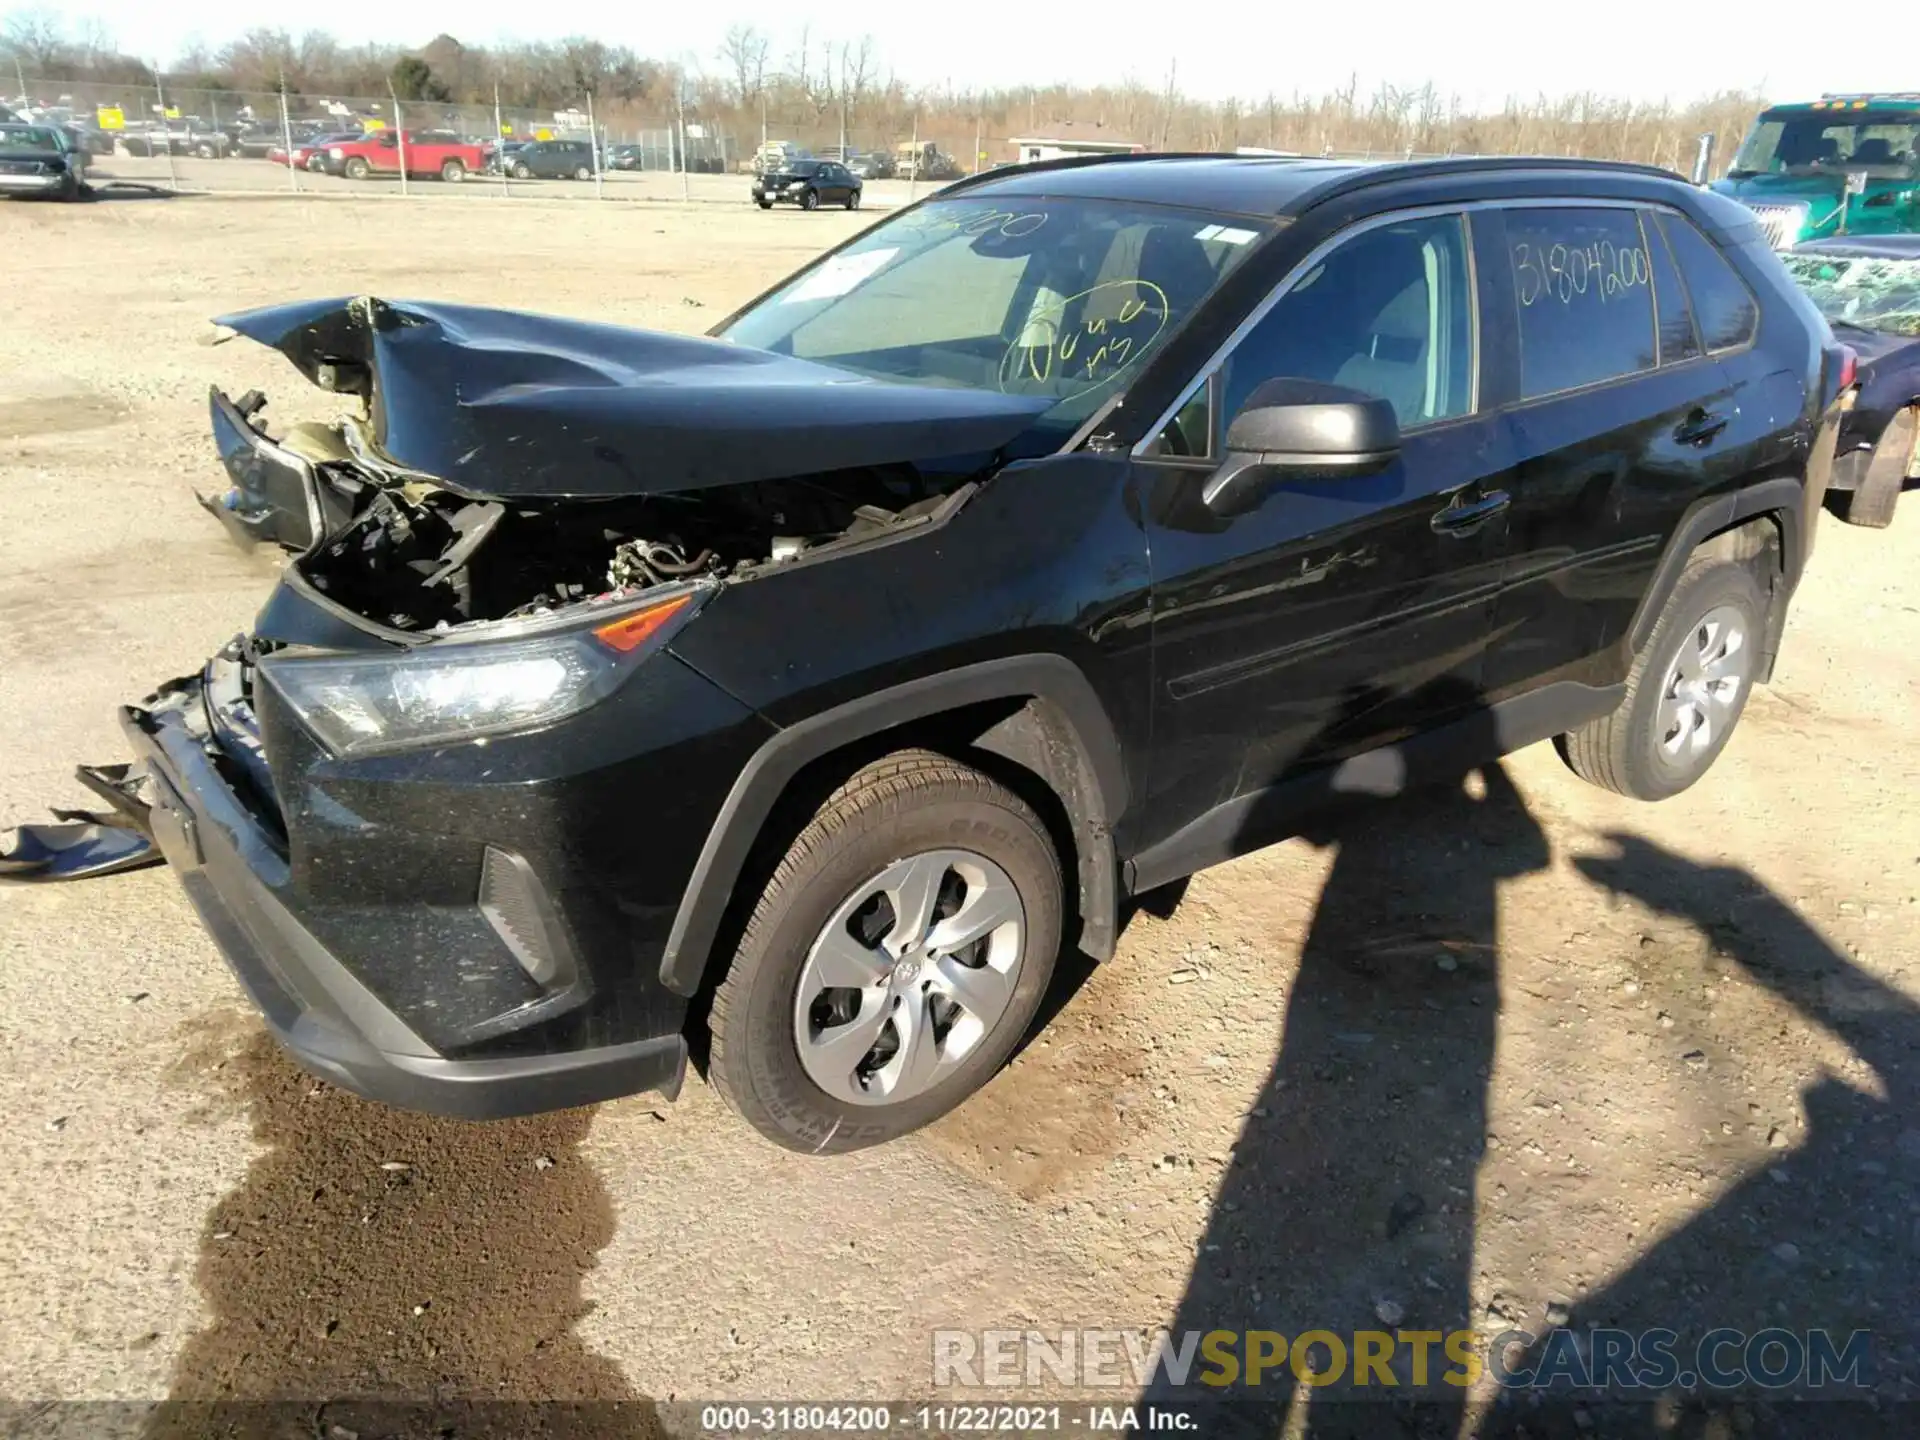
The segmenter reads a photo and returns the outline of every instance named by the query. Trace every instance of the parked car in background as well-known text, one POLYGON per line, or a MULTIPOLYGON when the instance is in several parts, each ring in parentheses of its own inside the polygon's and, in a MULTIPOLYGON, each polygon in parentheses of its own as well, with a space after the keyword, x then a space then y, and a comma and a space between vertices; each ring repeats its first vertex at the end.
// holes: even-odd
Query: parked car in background
POLYGON ((795 160, 807 157, 807 151, 793 140, 764 141, 757 149, 751 161, 751 171, 757 175, 764 174, 769 169, 778 169, 795 160))
POLYGON ((1836 236, 1920 232, 1920 91, 1829 95, 1816 101, 1770 106, 1757 117, 1734 157, 1729 173, 1712 187, 1754 208, 1775 247, 1785 250, 1803 241, 1836 236))
POLYGON ((284 151, 285 135, 282 127, 271 125, 256 125, 241 130, 235 140, 236 153, 243 158, 269 158, 276 149, 284 151))
POLYGON ((802 159, 789 161, 756 177, 751 186, 752 199, 763 209, 770 209, 775 203, 791 203, 809 211, 824 204, 841 205, 850 210, 859 208, 862 196, 862 181, 843 165, 831 160, 802 159))
POLYGON ((399 176, 403 163, 408 176, 435 177, 454 184, 487 168, 488 150, 485 145, 464 140, 451 131, 405 131, 380 130, 324 147, 323 167, 328 173, 359 181, 381 175, 399 176))
MULTIPOLYGON (((356 142, 363 137, 364 131, 354 130, 315 133, 303 140, 296 136, 290 162, 294 168, 318 172, 325 169, 327 150, 333 146, 356 142)), ((276 144, 268 150, 266 158, 275 163, 284 165, 289 163, 289 156, 283 144, 276 144)))
POLYGON ((892 158, 883 152, 857 152, 846 160, 847 169, 862 180, 890 178, 896 173, 892 158))
POLYGON ((908 142, 896 144, 893 157, 895 172, 899 177, 921 181, 951 178, 959 174, 959 169, 952 157, 941 151, 934 141, 908 142))
POLYGON ((604 154, 604 165, 606 169, 627 171, 638 170, 644 167, 644 152, 642 146, 635 144, 621 144, 610 147, 604 154))
POLYGON ((130 156, 189 155, 204 159, 224 158, 232 151, 232 142, 227 135, 195 117, 128 128, 120 133, 119 144, 130 156))
POLYGON ((80 198, 85 189, 86 153, 75 145, 62 126, 0 123, 0 195, 11 197, 38 197, 72 201, 80 198))
POLYGON ((1837 337, 1857 352, 1857 394, 1840 430, 1829 490, 1834 511, 1850 523, 1880 528, 1891 524, 1901 492, 1920 478, 1920 234, 1852 237, 1808 242, 1782 258, 1788 270, 1824 314, 1837 337))
POLYGON ((581 181, 591 180, 595 174, 593 148, 588 141, 559 139, 527 142, 511 153, 505 161, 508 174, 520 179, 545 178, 569 178, 581 181))
POLYGON ((95 123, 77 119, 61 127, 79 150, 90 157, 109 156, 115 152, 115 142, 113 133, 101 130, 95 123))

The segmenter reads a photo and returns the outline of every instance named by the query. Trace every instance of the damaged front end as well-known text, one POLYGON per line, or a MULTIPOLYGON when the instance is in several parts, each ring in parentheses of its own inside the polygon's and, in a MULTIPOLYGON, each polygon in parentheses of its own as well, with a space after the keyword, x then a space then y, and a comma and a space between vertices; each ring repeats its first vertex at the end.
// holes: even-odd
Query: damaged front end
POLYGON ((358 408, 331 425, 304 423, 270 434, 262 395, 211 395, 213 434, 232 486, 206 506, 245 544, 269 540, 295 553, 294 575, 327 602, 383 629, 416 636, 626 599, 660 585, 736 579, 826 549, 890 534, 943 513, 1047 404, 1036 398, 877 382, 834 368, 713 341, 490 310, 358 300, 293 305, 227 318, 222 326, 278 348, 319 387, 355 398, 358 408))
POLYGON ((1045 402, 885 383, 739 346, 490 311, 357 300, 281 307, 227 320, 229 329, 281 349, 309 379, 347 402, 336 420, 272 426, 263 397, 211 395, 214 440, 232 485, 208 506, 239 541, 280 545, 291 558, 255 623, 203 668, 124 710, 155 842, 279 1038, 311 1069, 361 1093, 427 1111, 490 1117, 680 1085, 687 999, 662 983, 659 960, 705 838, 731 785, 774 727, 672 651, 671 640, 726 590, 942 527, 1045 402))

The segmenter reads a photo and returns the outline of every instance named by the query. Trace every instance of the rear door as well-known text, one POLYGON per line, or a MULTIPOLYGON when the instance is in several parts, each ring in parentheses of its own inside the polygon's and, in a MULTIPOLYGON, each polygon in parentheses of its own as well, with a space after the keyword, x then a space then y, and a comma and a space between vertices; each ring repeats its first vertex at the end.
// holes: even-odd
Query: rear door
POLYGON ((1487 303, 1504 317, 1494 330, 1511 338, 1512 430, 1515 455, 1507 564, 1484 678, 1493 701, 1559 681, 1608 686, 1623 680, 1629 657, 1621 645, 1669 536, 1698 498, 1729 479, 1740 463, 1728 437, 1739 404, 1734 385, 1702 344, 1654 215, 1632 205, 1586 202, 1508 206, 1484 214, 1487 303))

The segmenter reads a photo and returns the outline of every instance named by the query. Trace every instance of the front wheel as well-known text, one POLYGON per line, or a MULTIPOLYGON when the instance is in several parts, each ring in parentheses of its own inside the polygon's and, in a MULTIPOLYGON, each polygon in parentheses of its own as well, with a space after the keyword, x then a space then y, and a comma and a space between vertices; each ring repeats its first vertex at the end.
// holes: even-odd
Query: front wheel
POLYGON ((803 192, 800 203, 803 209, 811 211, 818 208, 820 202, 819 193, 811 188, 803 192))
POLYGON ((770 210, 773 206, 773 201, 769 199, 760 199, 755 202, 764 210, 770 210))
POLYGON ((370 167, 367 161, 363 158, 357 156, 348 158, 342 171, 347 178, 358 181, 366 179, 370 173, 370 167))
POLYGON ((710 1080, 729 1104, 766 1136, 787 1148, 814 1153, 847 1151, 883 1142, 925 1125, 956 1106, 997 1071, 1031 1024, 1052 973, 1061 937, 1063 897, 1060 863, 1043 823, 1019 797, 975 769, 936 753, 914 750, 895 753, 861 769, 827 798, 780 859, 748 922, 710 1010, 710 1080))
POLYGON ((463 162, 457 158, 447 158, 440 167, 439 174, 442 181, 448 183, 459 183, 463 181, 467 172, 463 162))
POLYGON ((1725 746, 1748 698, 1766 628, 1766 603, 1754 574, 1746 565, 1702 555, 1689 563, 1646 643, 1630 669, 1624 697, 1614 711, 1559 737, 1556 744, 1565 763, 1584 779, 1603 788, 1646 801, 1664 800, 1690 787, 1704 775, 1725 746))
POLYGON ((516 163, 512 168, 511 173, 516 179, 528 180, 533 178, 533 173, 530 167, 524 163, 516 163))

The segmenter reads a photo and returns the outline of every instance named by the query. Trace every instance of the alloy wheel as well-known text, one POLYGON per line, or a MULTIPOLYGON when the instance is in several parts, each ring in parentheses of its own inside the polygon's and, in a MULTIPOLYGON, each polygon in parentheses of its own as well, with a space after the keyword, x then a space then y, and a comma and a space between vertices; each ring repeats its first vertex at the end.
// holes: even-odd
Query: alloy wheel
POLYGON ((1706 612, 1686 636, 1663 684, 1657 715, 1657 735, 1661 753, 1671 763, 1683 763, 1711 748, 1728 727, 1747 680, 1750 658, 1745 621, 1739 610, 1722 604, 1706 612))
POLYGON ((943 849, 898 860, 859 886, 835 911, 809 949, 794 1000, 793 1023, 799 1059, 811 1079, 836 1100, 864 1105, 895 1104, 932 1089, 992 1032, 1008 1010, 1024 957, 1026 915, 1018 890, 1005 870, 979 853, 943 849))

